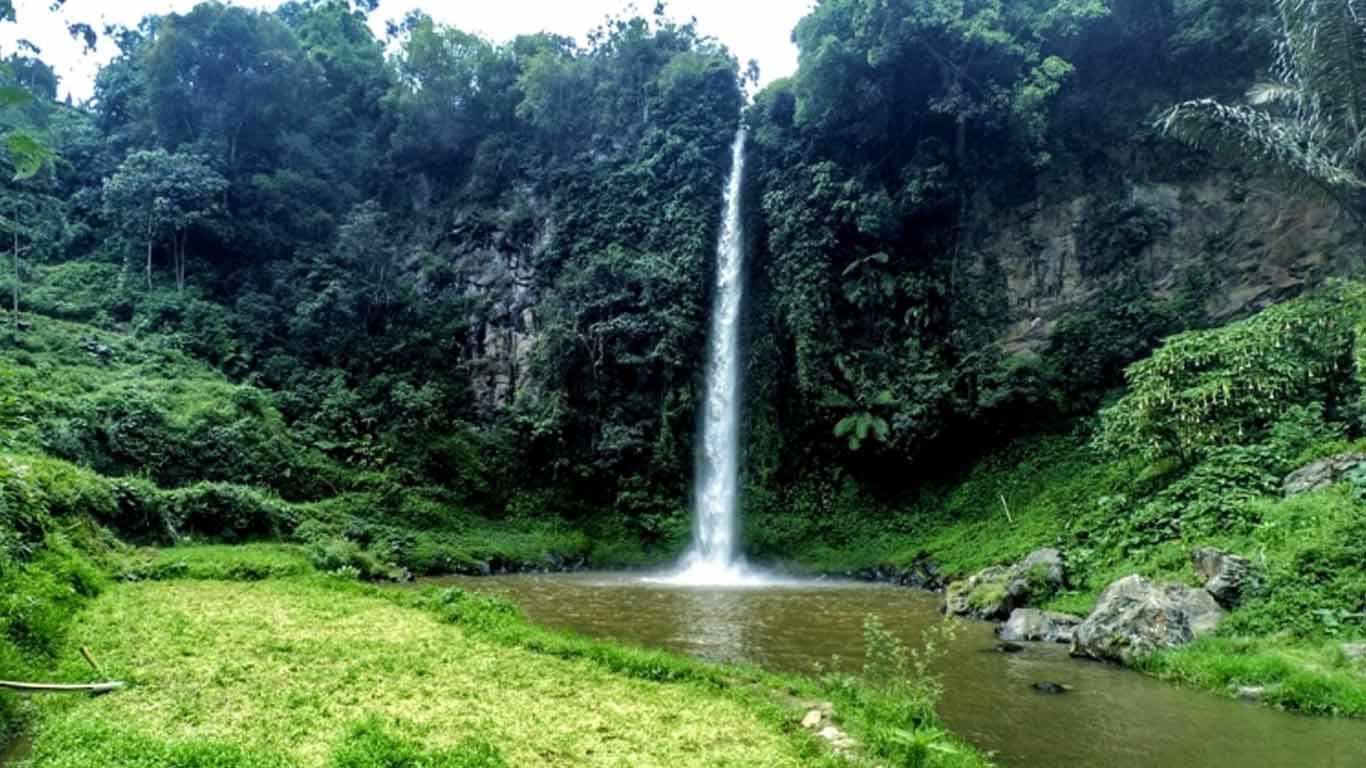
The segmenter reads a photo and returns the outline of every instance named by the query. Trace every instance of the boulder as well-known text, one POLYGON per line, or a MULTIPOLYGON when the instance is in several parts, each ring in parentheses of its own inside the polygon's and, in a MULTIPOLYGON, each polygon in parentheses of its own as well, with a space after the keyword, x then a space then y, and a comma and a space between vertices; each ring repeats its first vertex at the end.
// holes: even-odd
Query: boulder
POLYGON ((1016 566, 1017 578, 1032 579, 1036 584, 1045 586, 1053 590, 1061 589, 1065 584, 1065 569, 1061 552, 1052 548, 1044 548, 1032 552, 1016 566))
POLYGON ((1018 642, 1057 642, 1070 643, 1075 628, 1083 622, 1082 618, 1068 614, 1032 609, 1016 609, 1011 614, 1009 619, 999 632, 999 636, 1003 641, 1018 642))
POLYGON ((1093 612, 1073 633, 1072 654, 1107 661, 1127 663, 1158 650, 1178 647, 1214 631, 1225 613, 1208 591, 1176 584, 1158 585, 1138 575, 1131 575, 1112 584, 1102 593, 1093 612))
POLYGON ((1007 586, 1010 579, 1011 570, 1000 566, 994 566, 983 570, 963 581, 954 582, 949 585, 946 592, 946 613, 953 616, 967 616, 983 619, 1005 618, 1009 614, 1007 586))
POLYGON ((1000 653, 1009 654, 1019 653, 1024 651, 1025 647, 1014 642, 999 642, 994 646, 994 650, 1000 653))
POLYGON ((1283 494, 1288 497, 1313 492, 1330 486, 1342 481, 1348 473, 1366 463, 1366 454, 1356 453, 1345 453, 1315 461, 1292 473, 1285 478, 1282 485, 1283 494))
POLYGON ((1047 597, 1065 586, 1065 571, 1060 551, 1053 549, 1039 549, 1011 567, 993 566, 983 570, 965 580, 949 584, 946 593, 945 611, 950 615, 989 620, 1006 620, 1014 609, 1035 600, 1047 597))
POLYGON ((1251 577, 1252 563, 1248 559, 1213 548, 1198 548, 1191 553, 1192 563, 1197 574, 1204 583, 1204 587, 1222 607, 1231 608, 1236 605, 1251 577))

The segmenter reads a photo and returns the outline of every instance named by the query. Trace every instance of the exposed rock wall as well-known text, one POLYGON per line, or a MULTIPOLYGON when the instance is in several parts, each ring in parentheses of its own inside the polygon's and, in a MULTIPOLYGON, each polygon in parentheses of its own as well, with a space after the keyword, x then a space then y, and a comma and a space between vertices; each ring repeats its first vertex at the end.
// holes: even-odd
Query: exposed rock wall
MULTIPOLYGON (((1042 351, 1061 317, 1084 308, 1104 289, 1124 280, 1136 280, 1155 296, 1170 296, 1191 277, 1208 286, 1206 309, 1211 320, 1223 321, 1247 314, 1321 284, 1328 277, 1346 274, 1366 256, 1362 229, 1330 202, 1303 193, 1291 194, 1279 180, 1267 178, 1244 180, 1233 172, 1219 171, 1187 180, 1101 184, 1097 190, 1072 182, 1072 194, 1045 196, 1001 210, 982 204, 965 230, 973 271, 996 282, 1005 297, 1005 314, 1000 337, 1007 354, 1042 351)), ((1129 169, 1121 164, 1106 169, 1121 179, 1129 169)))
POLYGON ((548 212, 528 196, 519 201, 519 214, 506 213, 510 223, 483 234, 459 258, 459 267, 471 305, 466 343, 466 356, 472 391, 482 411, 493 412, 509 407, 528 382, 530 360, 538 334, 537 305, 541 298, 534 266, 536 254, 547 246, 553 230, 548 212))

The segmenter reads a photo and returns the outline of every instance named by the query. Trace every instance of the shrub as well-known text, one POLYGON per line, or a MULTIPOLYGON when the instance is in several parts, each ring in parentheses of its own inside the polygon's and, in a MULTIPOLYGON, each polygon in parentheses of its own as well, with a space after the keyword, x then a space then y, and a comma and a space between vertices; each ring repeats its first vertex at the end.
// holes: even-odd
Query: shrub
POLYGON ((175 530, 182 535, 199 535, 210 539, 231 542, 275 537, 292 529, 291 516, 287 507, 282 501, 251 488, 223 483, 203 483, 166 493, 169 517, 175 530))
POLYGON ((1174 456, 1188 460, 1216 446, 1257 442, 1288 407, 1321 403, 1330 419, 1356 398, 1355 360, 1356 328, 1347 304, 1361 302, 1364 287, 1351 284, 1274 307, 1245 321, 1214 330, 1185 333, 1169 339, 1154 355, 1128 368, 1129 391, 1117 404, 1103 411, 1100 444, 1114 452, 1140 451, 1151 456, 1174 456))
POLYGON ((356 543, 340 537, 316 539, 308 545, 307 550, 310 562, 317 570, 328 573, 350 575, 369 581, 394 579, 398 577, 397 569, 382 560, 356 543))

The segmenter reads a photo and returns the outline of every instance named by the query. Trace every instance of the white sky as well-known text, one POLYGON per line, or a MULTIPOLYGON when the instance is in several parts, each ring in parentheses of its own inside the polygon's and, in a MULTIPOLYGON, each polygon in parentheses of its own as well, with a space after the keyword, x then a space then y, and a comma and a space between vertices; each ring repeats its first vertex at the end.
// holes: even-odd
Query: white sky
MULTIPOLYGON (((80 101, 91 96, 96 70, 117 52, 112 42, 103 38, 96 53, 83 56, 82 45, 68 36, 66 22, 83 20, 100 33, 106 24, 133 25, 147 14, 188 11, 198 0, 68 0, 60 14, 49 11, 51 0, 15 0, 18 24, 0 24, 0 55, 13 54, 18 39, 28 39, 42 49, 42 57, 62 76, 61 93, 80 101)), ((384 21, 401 19, 410 9, 421 8, 439 20, 502 42, 519 34, 548 31, 570 36, 580 41, 609 15, 623 12, 632 0, 381 0, 378 10, 371 18, 378 35, 383 35, 384 21)), ((795 72, 797 52, 790 39, 792 29, 814 4, 814 0, 671 0, 668 5, 670 15, 681 20, 697 17, 701 33, 720 39, 742 63, 754 58, 760 62, 764 83, 795 72)), ((280 0, 230 0, 229 4, 262 8, 278 6, 280 0)), ((641 12, 652 12, 655 0, 637 0, 641 12)))

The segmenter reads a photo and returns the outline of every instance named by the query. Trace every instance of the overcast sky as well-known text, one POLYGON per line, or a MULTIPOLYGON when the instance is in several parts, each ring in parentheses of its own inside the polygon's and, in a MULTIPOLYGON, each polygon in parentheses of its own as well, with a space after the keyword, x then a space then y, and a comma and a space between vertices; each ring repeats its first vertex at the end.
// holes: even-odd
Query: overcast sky
MULTIPOLYGON (((198 0, 68 0, 60 14, 49 11, 51 0, 14 0, 19 23, 0 25, 0 54, 10 55, 19 39, 29 39, 42 49, 42 58, 55 67, 62 78, 61 94, 71 93, 78 102, 91 96, 95 71, 116 53, 112 42, 102 39, 97 53, 82 54, 82 45, 71 39, 66 28, 67 21, 85 21, 100 32, 106 24, 132 25, 145 15, 189 10, 198 0)), ((580 41, 608 15, 619 13, 630 5, 630 0, 381 0, 378 12, 371 17, 374 28, 382 36, 385 20, 400 19, 409 11, 420 7, 437 19, 502 42, 522 33, 549 31, 574 37, 580 41)), ((743 63, 752 58, 760 62, 764 83, 795 72, 797 54, 789 35, 799 19, 809 10, 815 0, 670 0, 669 13, 680 21, 696 16, 702 33, 720 39, 743 63)), ((281 0, 232 0, 230 4, 262 8, 277 6, 281 0)), ((637 5, 645 12, 653 10, 654 0, 638 0, 637 5)))

